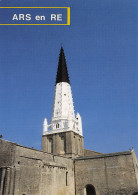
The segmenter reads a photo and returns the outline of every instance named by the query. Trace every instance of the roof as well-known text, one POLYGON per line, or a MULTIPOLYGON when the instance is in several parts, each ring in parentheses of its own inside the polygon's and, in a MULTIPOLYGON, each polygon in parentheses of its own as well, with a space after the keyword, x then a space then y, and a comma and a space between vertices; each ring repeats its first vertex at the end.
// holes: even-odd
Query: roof
POLYGON ((112 153, 104 154, 93 156, 91 156, 79 157, 74 160, 82 160, 95 159, 100 158, 111 157, 125 155, 129 155, 133 152, 131 151, 125 151, 124 152, 120 152, 112 153))
POLYGON ((70 84, 69 76, 68 73, 66 61, 64 51, 62 46, 61 48, 59 58, 58 68, 57 73, 56 80, 56 84, 62 82, 66 82, 70 84))

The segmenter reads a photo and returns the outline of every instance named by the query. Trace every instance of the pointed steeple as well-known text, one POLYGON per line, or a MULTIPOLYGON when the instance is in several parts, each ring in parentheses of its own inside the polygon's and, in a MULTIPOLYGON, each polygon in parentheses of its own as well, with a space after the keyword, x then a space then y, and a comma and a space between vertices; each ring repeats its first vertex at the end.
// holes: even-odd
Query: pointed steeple
POLYGON ((58 68, 57 73, 56 80, 56 84, 61 82, 65 82, 70 84, 70 82, 67 68, 66 61, 64 53, 63 47, 61 47, 59 58, 58 68))
POLYGON ((78 113, 76 117, 75 114, 71 88, 65 57, 63 48, 61 45, 61 48, 59 58, 57 74, 56 79, 55 92, 53 106, 53 110, 52 117, 49 124, 48 125, 47 119, 44 119, 43 128, 43 136, 42 147, 44 152, 52 153, 56 155, 64 155, 68 157, 83 156, 84 147, 83 146, 82 126, 81 117, 78 113), (77 146, 76 144, 77 141, 77 146))

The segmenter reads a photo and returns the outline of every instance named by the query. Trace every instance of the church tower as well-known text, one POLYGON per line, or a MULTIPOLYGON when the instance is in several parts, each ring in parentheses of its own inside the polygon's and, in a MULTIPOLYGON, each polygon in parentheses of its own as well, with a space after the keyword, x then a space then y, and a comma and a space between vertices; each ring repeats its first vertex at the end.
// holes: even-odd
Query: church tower
POLYGON ((75 116, 73 102, 71 89, 67 66, 65 57, 63 47, 61 47, 57 72, 55 88, 55 92, 52 117, 49 126, 46 117, 44 120, 43 127, 42 146, 42 150, 45 152, 51 153, 59 155, 63 155, 68 157, 83 156, 83 151, 84 147, 83 145, 82 124, 81 117, 79 113, 75 116))

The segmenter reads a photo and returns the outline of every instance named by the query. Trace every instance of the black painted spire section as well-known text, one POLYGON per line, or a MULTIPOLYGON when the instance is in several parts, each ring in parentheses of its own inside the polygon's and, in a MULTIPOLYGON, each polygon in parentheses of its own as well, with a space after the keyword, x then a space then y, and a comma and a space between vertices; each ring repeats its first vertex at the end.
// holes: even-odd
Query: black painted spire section
POLYGON ((59 58, 58 68, 57 73, 56 80, 56 84, 62 82, 66 82, 70 84, 70 82, 67 68, 66 61, 64 53, 63 47, 61 47, 59 58))

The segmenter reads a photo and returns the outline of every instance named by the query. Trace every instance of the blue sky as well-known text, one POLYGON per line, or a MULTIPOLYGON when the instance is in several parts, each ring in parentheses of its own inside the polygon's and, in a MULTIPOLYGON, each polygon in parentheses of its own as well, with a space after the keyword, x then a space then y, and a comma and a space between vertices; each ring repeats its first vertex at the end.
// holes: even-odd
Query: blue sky
POLYGON ((62 43, 65 52, 71 83, 75 109, 82 117, 85 148, 105 153, 129 150, 133 146, 138 156, 138 87, 137 46, 137 17, 136 13, 138 4, 136 0, 72 0, 61 1, 53 0, 11 0, 1 0, 0 7, 5 6, 63 6, 71 6, 71 26, 0 26, 0 124, 0 134, 2 134, 4 139, 23 145, 40 149, 41 145, 42 126, 44 117, 47 117, 50 122, 52 111, 56 73, 60 48, 62 43))

